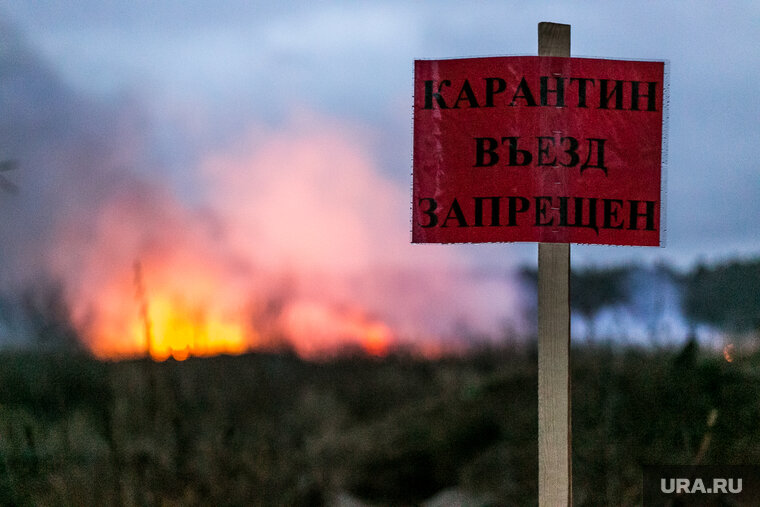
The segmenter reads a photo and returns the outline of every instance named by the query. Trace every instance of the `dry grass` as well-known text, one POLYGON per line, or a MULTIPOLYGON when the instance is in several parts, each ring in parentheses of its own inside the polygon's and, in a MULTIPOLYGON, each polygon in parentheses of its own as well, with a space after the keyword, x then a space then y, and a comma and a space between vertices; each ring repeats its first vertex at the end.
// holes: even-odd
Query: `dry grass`
MULTIPOLYGON (((252 355, 157 363, 138 361, 103 363, 82 356, 15 354, 0 355, 0 505, 321 505, 337 498, 358 498, 375 505, 418 503, 435 495, 474 495, 487 505, 531 505, 536 503, 536 387, 534 352, 500 350, 429 362, 397 355, 383 360, 354 357, 320 363, 306 363, 291 355, 252 355)), ((760 381, 757 356, 729 362, 693 349, 660 352, 598 348, 573 351, 574 497, 577 505, 635 505, 640 503, 641 464, 690 464, 698 454, 703 463, 760 463, 760 381)))

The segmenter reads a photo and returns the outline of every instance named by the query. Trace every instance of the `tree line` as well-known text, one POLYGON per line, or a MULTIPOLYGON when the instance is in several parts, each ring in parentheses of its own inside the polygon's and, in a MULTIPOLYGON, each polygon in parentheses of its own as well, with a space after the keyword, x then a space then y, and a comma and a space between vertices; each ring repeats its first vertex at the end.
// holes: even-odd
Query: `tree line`
MULTIPOLYGON (((624 308, 636 317, 649 321, 654 326, 667 310, 669 305, 677 305, 677 309, 689 326, 707 325, 726 332, 743 333, 760 331, 760 257, 713 264, 700 263, 685 273, 663 263, 652 266, 633 265, 608 267, 587 267, 573 270, 570 277, 571 291, 571 309, 587 322, 592 323, 602 310, 610 308, 624 308)), ((533 287, 537 280, 536 268, 523 268, 520 273, 521 281, 533 287)))

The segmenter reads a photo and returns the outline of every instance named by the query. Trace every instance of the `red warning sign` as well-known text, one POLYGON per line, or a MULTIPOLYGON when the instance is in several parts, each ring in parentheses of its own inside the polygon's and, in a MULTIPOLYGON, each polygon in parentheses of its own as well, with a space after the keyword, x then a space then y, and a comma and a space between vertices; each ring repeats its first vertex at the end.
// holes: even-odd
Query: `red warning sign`
POLYGON ((660 244, 661 216, 661 177, 663 130, 664 63, 557 57, 497 57, 443 60, 419 60, 414 65, 413 243, 502 242, 518 241, 656 246, 660 244))

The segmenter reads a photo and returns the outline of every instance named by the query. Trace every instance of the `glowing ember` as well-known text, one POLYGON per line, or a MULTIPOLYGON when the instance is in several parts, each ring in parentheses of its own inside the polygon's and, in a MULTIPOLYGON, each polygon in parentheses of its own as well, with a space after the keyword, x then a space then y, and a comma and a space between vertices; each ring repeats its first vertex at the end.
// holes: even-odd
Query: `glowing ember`
POLYGON ((733 343, 730 343, 725 346, 723 350, 723 354, 724 358, 727 362, 733 362, 735 357, 735 347, 733 343))
POLYGON ((383 323, 370 323, 364 330, 364 335, 362 340, 362 344, 365 350, 370 354, 376 356, 383 356, 387 354, 391 338, 389 329, 383 323))

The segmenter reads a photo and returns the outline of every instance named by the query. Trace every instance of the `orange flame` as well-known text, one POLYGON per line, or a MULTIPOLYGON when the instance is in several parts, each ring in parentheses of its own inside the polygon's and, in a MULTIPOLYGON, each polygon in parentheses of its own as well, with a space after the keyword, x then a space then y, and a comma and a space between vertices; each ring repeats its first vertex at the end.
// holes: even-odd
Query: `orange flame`
POLYGON ((257 334, 246 323, 244 307, 230 303, 237 300, 225 288, 217 273, 199 263, 191 263, 173 258, 173 262, 153 263, 144 275, 140 265, 135 265, 135 275, 131 279, 125 272, 114 278, 87 310, 88 316, 85 334, 89 345, 95 355, 102 358, 116 359, 149 354, 153 359, 163 361, 170 357, 181 361, 190 356, 206 356, 222 354, 240 354, 247 351, 256 342, 257 334))
MULTIPOLYGON (((145 338, 147 342, 146 348, 155 360, 165 360, 170 356, 179 361, 186 359, 189 355, 198 356, 205 356, 223 354, 240 354, 248 349, 245 332, 242 325, 233 319, 226 319, 220 315, 210 314, 202 309, 188 306, 178 300, 163 296, 151 298, 148 304, 149 325, 150 331, 145 338)), ((148 326, 135 322, 132 332, 139 333, 148 326)))
POLYGON ((723 351, 723 355, 725 360, 730 363, 734 361, 735 355, 735 347, 733 343, 729 343, 724 347, 723 351))
POLYGON ((358 309, 335 307, 315 301, 297 301, 290 305, 283 314, 283 325, 296 351, 303 357, 316 357, 326 352, 334 353, 347 346, 358 346, 366 353, 375 356, 386 356, 393 343, 393 334, 390 328, 382 322, 370 318, 358 309))
MULTIPOLYGON (((133 278, 123 274, 99 295, 91 312, 87 334, 90 348, 97 357, 115 359, 147 354, 155 360, 163 361, 171 357, 179 362, 191 356, 207 356, 223 354, 240 354, 266 345, 267 341, 253 325, 257 320, 251 306, 241 303, 240 290, 230 290, 231 282, 208 266, 178 262, 152 263, 145 271, 137 264, 133 278)), ((328 301, 294 298, 286 303, 273 321, 261 329, 265 333, 282 334, 300 356, 310 358, 319 357, 355 347, 372 356, 386 356, 394 342, 393 332, 384 322, 370 317, 358 307, 349 308, 328 301)))
POLYGON ((353 348, 379 357, 406 340, 414 340, 413 348, 428 357, 445 353, 452 347, 439 342, 453 321, 463 316, 501 330, 501 308, 495 316, 492 300, 511 301, 500 282, 486 291, 472 292, 470 280, 457 275, 469 264, 449 250, 421 251, 410 247, 404 222, 406 192, 379 171, 365 143, 366 131, 308 115, 274 132, 253 127, 227 150, 210 154, 198 169, 202 191, 192 207, 165 182, 128 178, 99 201, 97 211, 83 223, 79 216, 64 220, 51 253, 51 272, 64 279, 74 322, 95 356, 111 359, 148 354, 155 359, 182 359, 192 355, 236 354, 265 347, 279 348, 284 342, 304 357, 317 357, 353 348), (137 258, 144 266, 139 277, 131 268, 137 258))

